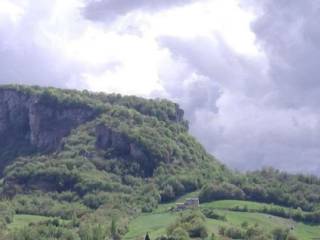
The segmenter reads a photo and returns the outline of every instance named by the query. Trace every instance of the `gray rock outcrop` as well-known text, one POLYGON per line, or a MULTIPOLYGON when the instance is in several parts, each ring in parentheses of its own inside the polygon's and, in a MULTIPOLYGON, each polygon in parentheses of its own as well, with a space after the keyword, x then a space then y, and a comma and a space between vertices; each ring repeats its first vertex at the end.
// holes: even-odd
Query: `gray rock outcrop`
POLYGON ((70 106, 63 104, 58 104, 50 105, 47 101, 43 101, 41 96, 26 93, 10 89, 0 89, 0 172, 14 156, 29 152, 30 151, 51 152, 58 149, 61 139, 69 134, 71 130, 81 124, 94 118, 98 114, 95 110, 88 107, 70 106))

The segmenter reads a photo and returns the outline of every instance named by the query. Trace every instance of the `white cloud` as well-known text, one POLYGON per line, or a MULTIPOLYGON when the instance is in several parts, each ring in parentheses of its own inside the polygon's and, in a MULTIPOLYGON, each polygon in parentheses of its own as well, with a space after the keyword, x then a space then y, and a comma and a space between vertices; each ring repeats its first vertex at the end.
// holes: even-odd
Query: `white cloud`
POLYGON ((315 23, 318 15, 310 1, 302 6, 295 0, 287 8, 282 1, 245 1, 250 10, 244 10, 236 0, 220 0, 130 1, 44 0, 40 1, 26 0, 0 0, 0 83, 20 83, 91 89, 97 91, 135 94, 148 97, 157 96, 167 97, 180 103, 186 110, 187 117, 191 120, 191 131, 208 149, 229 165, 244 169, 272 165, 294 171, 298 169, 313 172, 320 154, 318 140, 320 117, 316 108, 318 96, 317 85, 318 33, 315 23))

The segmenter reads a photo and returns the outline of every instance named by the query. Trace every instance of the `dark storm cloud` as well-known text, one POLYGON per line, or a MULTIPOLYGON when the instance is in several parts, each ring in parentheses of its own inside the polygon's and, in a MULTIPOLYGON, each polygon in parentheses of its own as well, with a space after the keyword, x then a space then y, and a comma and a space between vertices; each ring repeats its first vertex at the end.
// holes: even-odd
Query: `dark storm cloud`
POLYGON ((169 7, 180 6, 184 4, 192 2, 194 0, 160 0, 162 1, 156 0, 97 0, 99 1, 92 0, 94 1, 89 1, 87 5, 84 9, 84 13, 86 17, 92 20, 111 21, 115 19, 119 16, 124 15, 132 11, 139 10, 156 11, 169 8, 169 7))
POLYGON ((257 37, 257 43, 261 45, 268 57, 270 66, 269 75, 275 86, 275 92, 276 102, 285 107, 291 107, 295 108, 304 107, 317 107, 320 97, 320 60, 320 29, 318 25, 320 21, 320 2, 311 0, 301 1, 294 1, 274 0, 272 1, 262 1, 262 4, 257 5, 261 14, 252 27, 257 37))

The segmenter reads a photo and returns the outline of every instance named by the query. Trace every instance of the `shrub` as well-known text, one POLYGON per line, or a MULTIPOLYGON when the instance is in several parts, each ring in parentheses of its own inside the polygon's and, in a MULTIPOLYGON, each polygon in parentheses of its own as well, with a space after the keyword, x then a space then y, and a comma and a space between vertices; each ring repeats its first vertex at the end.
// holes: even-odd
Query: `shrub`
POLYGON ((169 237, 173 236, 173 233, 178 229, 182 229, 186 232, 187 232, 189 237, 194 238, 206 238, 208 235, 208 233, 205 222, 205 217, 201 212, 197 211, 193 211, 191 212, 187 212, 181 215, 176 221, 176 222, 171 225, 167 228, 167 233, 169 237))
POLYGON ((206 208, 201 210, 204 215, 208 218, 224 221, 226 221, 226 216, 218 213, 212 209, 206 208))
POLYGON ((188 240, 190 239, 189 236, 188 232, 184 229, 180 227, 176 227, 178 228, 175 228, 171 234, 171 236, 170 237, 176 240, 188 240))
POLYGON ((244 233, 239 229, 235 227, 230 227, 228 228, 227 228, 225 232, 225 236, 229 237, 233 239, 243 239, 244 237, 244 233))
POLYGON ((276 240, 286 240, 289 235, 289 229, 277 228, 272 231, 273 239, 276 240))

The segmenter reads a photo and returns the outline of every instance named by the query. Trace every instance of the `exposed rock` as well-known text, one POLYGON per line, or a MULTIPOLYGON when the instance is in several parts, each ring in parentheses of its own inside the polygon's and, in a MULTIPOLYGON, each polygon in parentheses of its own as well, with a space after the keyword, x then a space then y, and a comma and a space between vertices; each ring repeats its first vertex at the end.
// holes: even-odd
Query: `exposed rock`
POLYGON ((185 121, 184 120, 184 112, 177 104, 176 106, 176 113, 175 120, 177 123, 185 121))
POLYGON ((47 151, 51 151, 55 150, 58 146, 62 138, 70 133, 70 130, 83 123, 91 119, 95 116, 94 111, 88 108, 49 108, 45 105, 38 102, 29 106, 29 113, 30 135, 30 140, 32 145, 40 149, 47 151))
POLYGON ((42 152, 50 152, 56 150, 59 146, 61 139, 69 134, 72 129, 85 122, 92 119, 97 115, 96 111, 88 107, 72 107, 61 104, 49 105, 47 101, 42 101, 41 97, 37 95, 33 95, 14 90, 0 89, 0 172, 14 156, 21 154, 26 154, 31 151, 36 150, 42 152))

